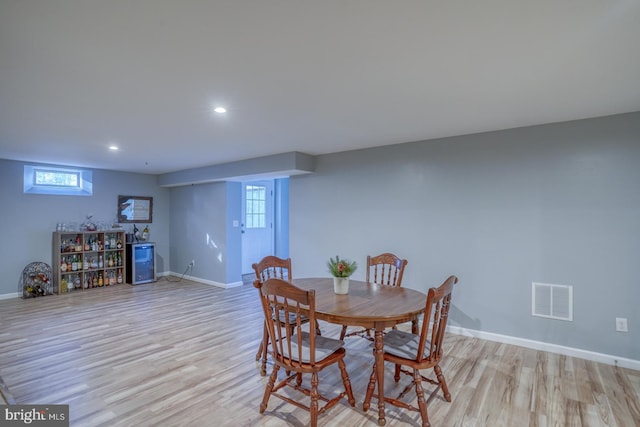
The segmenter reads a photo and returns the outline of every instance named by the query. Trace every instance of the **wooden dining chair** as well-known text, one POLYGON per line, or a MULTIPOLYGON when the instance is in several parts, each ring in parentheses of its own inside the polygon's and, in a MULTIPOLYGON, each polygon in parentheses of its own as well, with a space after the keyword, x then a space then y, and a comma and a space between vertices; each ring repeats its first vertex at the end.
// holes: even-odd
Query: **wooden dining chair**
MULTIPOLYGON (((386 286, 401 286, 404 270, 408 262, 406 259, 402 259, 391 253, 384 253, 376 256, 367 256, 366 277, 366 282, 386 286)), ((373 338, 370 329, 361 329, 347 333, 347 325, 343 325, 340 337, 341 340, 347 337, 356 335, 361 336, 373 341, 373 338)))
MULTIPOLYGON (((277 278, 288 281, 292 281, 292 275, 291 258, 284 259, 274 256, 266 256, 257 263, 251 264, 256 276, 256 280, 263 282, 271 278, 277 278)), ((267 365, 266 367, 268 348, 268 342, 269 338, 267 332, 266 323, 263 329, 263 337, 256 355, 256 361, 261 361, 260 374, 265 377, 267 370, 267 365)), ((320 329, 318 324, 316 324, 316 333, 320 335, 320 329)), ((285 320, 280 326, 288 326, 285 320)))
MULTIPOLYGON (((394 381, 399 382, 401 373, 411 376, 412 380, 396 398, 385 397, 384 402, 406 409, 420 412, 423 427, 430 427, 426 405, 436 396, 438 391, 442 390, 445 400, 451 403, 451 395, 449 391, 442 371, 439 365, 443 356, 443 343, 448 317, 453 287, 458 281, 457 276, 450 276, 437 288, 430 288, 427 294, 424 316, 420 333, 416 334, 398 330, 392 330, 384 335, 383 360, 395 364, 394 381), (417 396, 418 408, 401 400, 408 392, 413 385, 417 396), (434 390, 425 401, 422 380, 436 386, 434 390), (435 379, 424 377, 419 370, 432 368, 435 374, 435 379)), ((366 412, 369 408, 371 399, 373 395, 377 379, 375 362, 367 389, 363 407, 366 412)))
POLYGON ((260 407, 261 415, 266 409, 270 397, 274 396, 310 412, 312 427, 317 426, 317 417, 346 396, 350 405, 356 406, 344 360, 346 354, 342 341, 321 336, 304 329, 315 323, 315 290, 302 290, 289 282, 276 278, 271 278, 263 282, 256 280, 253 285, 259 289, 269 340, 272 349, 273 369, 268 380, 260 407), (319 372, 337 362, 345 391, 330 399, 318 392, 319 372), (311 398, 309 405, 293 398, 291 394, 284 394, 279 391, 286 385, 311 398), (287 372, 286 377, 277 383, 279 368, 284 368, 287 372), (310 387, 304 383, 303 374, 311 374, 310 387), (292 327, 281 327, 282 319, 286 319, 292 327))

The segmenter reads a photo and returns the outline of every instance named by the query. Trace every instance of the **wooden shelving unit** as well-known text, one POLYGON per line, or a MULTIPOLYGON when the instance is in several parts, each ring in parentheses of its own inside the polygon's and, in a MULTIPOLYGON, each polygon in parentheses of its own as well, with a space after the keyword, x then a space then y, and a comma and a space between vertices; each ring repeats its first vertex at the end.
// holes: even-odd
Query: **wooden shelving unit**
POLYGON ((92 288, 124 284, 126 276, 125 232, 121 230, 109 230, 105 231, 77 231, 53 232, 52 249, 53 259, 52 263, 54 287, 54 292, 58 294, 81 291, 92 288))

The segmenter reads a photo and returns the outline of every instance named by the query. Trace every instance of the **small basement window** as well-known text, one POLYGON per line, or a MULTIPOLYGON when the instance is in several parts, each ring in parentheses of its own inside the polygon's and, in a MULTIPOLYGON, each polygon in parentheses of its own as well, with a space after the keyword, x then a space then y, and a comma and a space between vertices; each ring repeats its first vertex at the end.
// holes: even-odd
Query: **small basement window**
POLYGON ((66 168, 24 165, 24 194, 68 195, 87 196, 92 196, 92 172, 87 170, 66 168))

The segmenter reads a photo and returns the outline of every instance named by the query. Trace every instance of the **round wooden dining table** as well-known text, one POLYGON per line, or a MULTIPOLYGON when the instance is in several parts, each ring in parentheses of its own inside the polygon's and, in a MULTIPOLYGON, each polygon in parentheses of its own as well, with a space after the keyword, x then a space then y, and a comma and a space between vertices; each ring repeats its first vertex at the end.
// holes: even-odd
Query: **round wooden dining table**
MULTIPOLYGON (((302 278, 291 281, 298 287, 306 290, 315 289, 315 300, 316 317, 321 320, 341 325, 358 326, 375 330, 374 350, 373 351, 376 364, 376 372, 378 392, 378 422, 380 426, 386 425, 384 397, 384 361, 383 357, 384 335, 384 330, 398 324, 414 320, 425 310, 426 294, 409 288, 384 286, 350 279, 348 294, 337 294, 333 291, 333 278, 302 278)), ((363 406, 364 412, 370 408, 363 406)))

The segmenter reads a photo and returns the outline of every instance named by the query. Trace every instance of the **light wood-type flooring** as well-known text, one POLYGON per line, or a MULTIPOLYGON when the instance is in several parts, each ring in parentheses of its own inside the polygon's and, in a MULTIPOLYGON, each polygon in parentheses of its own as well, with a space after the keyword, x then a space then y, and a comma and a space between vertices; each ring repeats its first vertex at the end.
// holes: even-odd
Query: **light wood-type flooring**
MULTIPOLYGON (((267 377, 260 377, 255 355, 262 333, 262 316, 255 288, 247 285, 227 290, 182 280, 162 278, 159 282, 134 286, 126 285, 89 290, 68 295, 0 301, 0 375, 17 404, 70 404, 71 426, 307 426, 309 413, 273 397, 263 416, 258 411, 267 377)), ((449 404, 439 396, 428 405, 432 426, 640 426, 640 372, 544 352, 451 334, 445 338, 446 352, 442 366, 454 400, 449 404)), ((352 408, 344 400, 319 418, 320 426, 377 426, 376 401, 366 414, 361 409, 372 362, 370 342, 356 336, 346 339, 346 361, 357 404, 352 408)), ((420 426, 419 414, 387 405, 387 426, 420 426)), ((322 392, 341 389, 339 370, 330 366, 319 378, 322 392)), ((385 382, 388 396, 400 389, 394 382, 390 365, 385 382)), ((338 336, 340 327, 321 322, 323 335, 338 336)))

